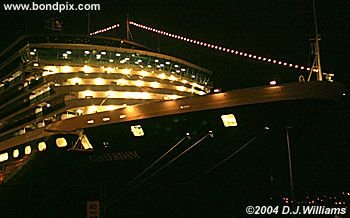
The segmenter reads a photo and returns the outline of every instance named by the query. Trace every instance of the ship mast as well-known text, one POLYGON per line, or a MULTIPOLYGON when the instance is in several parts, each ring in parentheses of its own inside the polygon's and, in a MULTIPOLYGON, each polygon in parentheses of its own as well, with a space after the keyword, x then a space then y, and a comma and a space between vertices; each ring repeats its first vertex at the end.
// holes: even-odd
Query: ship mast
POLYGON ((315 72, 317 73, 317 81, 322 81, 322 73, 320 57, 319 41, 321 40, 319 33, 318 35, 318 30, 316 13, 315 0, 313 0, 313 9, 314 15, 315 31, 315 35, 314 48, 314 52, 313 50, 315 57, 312 66, 309 73, 308 82, 310 81, 312 73, 315 72))

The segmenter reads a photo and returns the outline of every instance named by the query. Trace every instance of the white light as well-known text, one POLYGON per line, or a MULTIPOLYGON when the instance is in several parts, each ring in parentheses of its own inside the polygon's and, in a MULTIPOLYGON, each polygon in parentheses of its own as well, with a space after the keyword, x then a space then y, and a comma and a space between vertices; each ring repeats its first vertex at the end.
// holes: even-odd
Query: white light
POLYGON ((87 123, 89 124, 93 124, 94 122, 94 120, 88 120, 87 123))
POLYGON ((67 54, 72 54, 72 52, 70 51, 66 51, 67 54))
POLYGON ((102 51, 101 53, 102 55, 106 55, 106 52, 102 51))
POLYGON ((111 118, 109 117, 103 117, 102 121, 105 122, 107 122, 111 120, 111 118))
POLYGON ((101 58, 101 54, 97 54, 96 57, 96 59, 100 59, 101 58))
POLYGON ((225 127, 231 127, 239 125, 237 123, 237 121, 234 115, 232 114, 228 114, 226 115, 222 115, 221 118, 225 127))
POLYGON ((115 61, 113 59, 109 59, 109 63, 110 61, 111 63, 115 61))
POLYGON ((117 54, 116 52, 116 56, 119 57, 122 55, 118 53, 117 54))
POLYGON ((35 55, 35 52, 30 52, 30 55, 35 55))
POLYGON ((15 158, 19 157, 19 150, 17 149, 16 148, 13 152, 13 158, 15 158))
POLYGON ((178 86, 177 89, 177 90, 182 91, 182 92, 186 90, 186 87, 182 86, 178 86))
POLYGON ((159 88, 160 87, 160 83, 156 82, 151 82, 151 87, 154 88, 159 88))
POLYGON ((167 76, 163 73, 161 74, 160 74, 157 76, 161 79, 165 79, 166 77, 167 76))
POLYGON ((93 72, 93 68, 89 66, 85 65, 83 66, 83 70, 85 73, 89 73, 93 72))
POLYGON ((94 83, 97 85, 104 85, 105 84, 105 80, 101 78, 96 78, 95 80, 94 78, 94 83))
POLYGON ((122 69, 121 72, 122 74, 126 75, 131 73, 131 69, 122 69))
POLYGON ((89 53, 90 55, 90 51, 86 51, 88 50, 84 51, 84 53, 88 55, 89 53))
POLYGON ((144 132, 141 126, 139 125, 134 125, 136 126, 131 126, 131 131, 133 134, 133 135, 137 137, 144 136, 144 132))
POLYGON ((117 84, 121 86, 123 86, 127 84, 127 80, 123 79, 119 79, 118 81, 117 79, 117 84))
POLYGON ((81 109, 79 109, 76 111, 78 115, 81 115, 83 112, 83 110, 81 109))
POLYGON ((144 82, 140 80, 137 80, 135 83, 136 86, 140 87, 144 85, 144 82))
POLYGON ((34 63, 33 65, 34 67, 38 67, 40 65, 38 63, 34 63))
POLYGON ((274 80, 273 80, 268 83, 271 85, 276 85, 278 83, 274 80))
POLYGON ((75 77, 69 80, 70 82, 70 84, 74 85, 78 84, 78 85, 82 83, 82 79, 77 77, 75 77))
POLYGON ((121 119, 123 119, 127 117, 125 114, 122 114, 118 117, 121 119))
POLYGON ((25 147, 25 154, 27 155, 31 154, 31 145, 30 147, 29 145, 25 147))

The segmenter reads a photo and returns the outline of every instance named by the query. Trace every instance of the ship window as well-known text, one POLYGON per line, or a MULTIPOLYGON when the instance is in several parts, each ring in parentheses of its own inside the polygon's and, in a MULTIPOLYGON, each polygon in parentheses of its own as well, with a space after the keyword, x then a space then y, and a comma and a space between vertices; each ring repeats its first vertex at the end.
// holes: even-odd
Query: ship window
POLYGON ((39 151, 43 151, 46 150, 46 143, 44 142, 40 142, 38 145, 38 149, 39 151))
POLYGON ((8 153, 7 152, 5 153, 0 154, 0 162, 4 162, 4 161, 8 160, 9 156, 8 158, 8 153))
POLYGON ((230 127, 239 125, 237 123, 237 121, 234 115, 232 114, 228 114, 226 115, 222 115, 221 118, 225 127, 230 127))
POLYGON ((139 125, 135 125, 137 126, 131 126, 131 130, 134 136, 141 137, 139 136, 144 136, 144 132, 141 126, 139 125))
POLYGON ((63 138, 58 138, 56 139, 56 143, 57 147, 61 148, 62 147, 66 147, 67 146, 67 142, 65 138, 61 137, 63 138))
POLYGON ((25 154, 27 155, 31 154, 31 145, 30 147, 29 145, 25 147, 25 154))
POLYGON ((87 123, 89 124, 93 124, 94 122, 94 120, 88 120, 87 123))
POLYGON ((15 158, 19 157, 19 150, 17 149, 16 148, 13 152, 13 158, 15 158))

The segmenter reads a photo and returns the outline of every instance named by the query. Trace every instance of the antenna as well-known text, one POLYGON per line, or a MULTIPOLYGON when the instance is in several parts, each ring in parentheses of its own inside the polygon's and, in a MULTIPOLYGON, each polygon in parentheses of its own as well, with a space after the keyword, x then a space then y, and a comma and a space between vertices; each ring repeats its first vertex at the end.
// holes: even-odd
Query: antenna
POLYGON ((129 16, 127 13, 126 26, 126 38, 129 42, 130 40, 133 41, 133 38, 130 30, 129 23, 129 16))
POLYGON ((315 0, 313 0, 313 8, 314 16, 315 30, 315 34, 314 47, 314 53, 315 57, 311 68, 310 71, 308 79, 308 83, 310 81, 312 73, 315 72, 317 73, 317 81, 322 81, 322 72, 320 59, 320 55, 319 42, 321 39, 319 34, 318 33, 317 21, 316 12, 315 0))

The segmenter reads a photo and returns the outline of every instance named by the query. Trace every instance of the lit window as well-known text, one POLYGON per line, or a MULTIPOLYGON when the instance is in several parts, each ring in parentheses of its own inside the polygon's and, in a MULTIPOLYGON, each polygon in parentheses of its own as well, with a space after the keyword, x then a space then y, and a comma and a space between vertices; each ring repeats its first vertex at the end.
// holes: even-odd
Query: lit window
POLYGON ((237 121, 234 115, 232 114, 228 114, 226 115, 222 115, 221 118, 225 127, 230 127, 239 125, 237 123, 237 121))
POLYGON ((13 152, 13 158, 15 158, 19 157, 19 150, 17 149, 16 148, 13 152))
POLYGON ((67 142, 65 138, 61 137, 63 138, 58 138, 56 139, 56 143, 57 147, 61 148, 62 147, 66 147, 67 146, 67 142))
POLYGON ((137 126, 131 126, 131 130, 134 136, 141 137, 139 136, 144 136, 144 132, 141 126, 139 125, 135 125, 137 126))
POLYGON ((112 118, 109 117, 103 117, 102 121, 105 122, 111 121, 109 120, 112 118))
POLYGON ((94 122, 94 120, 88 120, 87 123, 89 124, 93 124, 94 122))
POLYGON ((25 147, 25 154, 27 155, 31 154, 31 145, 30 147, 29 145, 25 147))
POLYGON ((144 82, 140 80, 137 80, 135 83, 136 86, 140 87, 144 85, 144 82))
POLYGON ((38 145, 38 149, 39 151, 43 151, 46 150, 46 143, 44 142, 40 142, 38 145))
POLYGON ((4 162, 4 161, 8 160, 9 156, 7 152, 5 153, 0 154, 0 162, 4 162))

